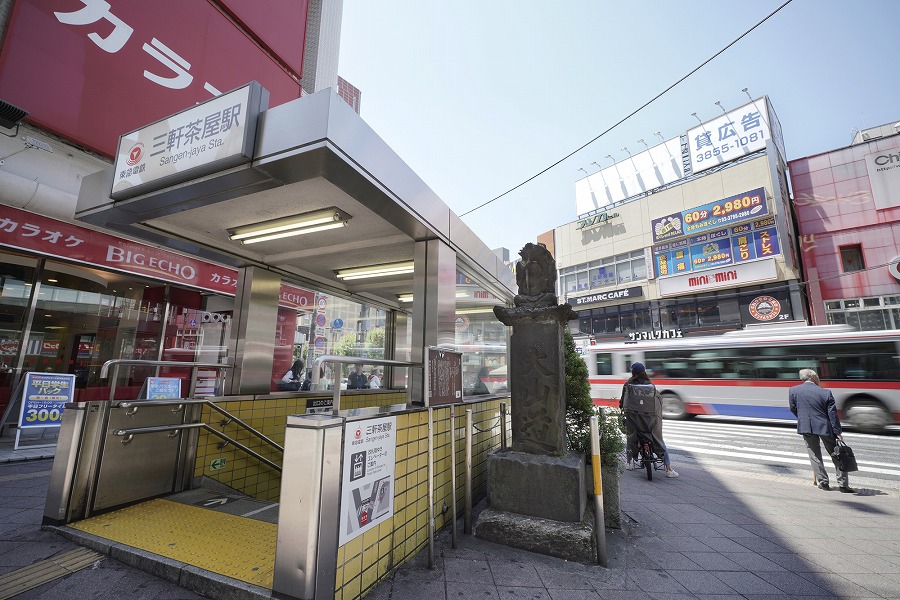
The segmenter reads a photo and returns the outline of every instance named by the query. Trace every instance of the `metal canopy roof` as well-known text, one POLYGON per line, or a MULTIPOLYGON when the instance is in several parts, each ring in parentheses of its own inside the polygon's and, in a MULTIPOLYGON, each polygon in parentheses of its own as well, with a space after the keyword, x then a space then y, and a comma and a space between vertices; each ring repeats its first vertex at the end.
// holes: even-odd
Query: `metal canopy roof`
POLYGON ((473 274, 482 278, 500 297, 511 297, 515 292, 514 274, 332 90, 325 90, 265 111, 261 116, 253 162, 249 164, 116 203, 109 198, 114 171, 113 167, 84 178, 75 213, 76 219, 111 229, 175 250, 233 266, 262 265, 309 285, 396 306, 397 295, 412 292, 413 275, 344 282, 335 278, 334 270, 414 259, 415 242, 438 238, 449 245, 473 274), (248 245, 230 241, 227 229, 336 206, 352 217, 346 227, 248 245))

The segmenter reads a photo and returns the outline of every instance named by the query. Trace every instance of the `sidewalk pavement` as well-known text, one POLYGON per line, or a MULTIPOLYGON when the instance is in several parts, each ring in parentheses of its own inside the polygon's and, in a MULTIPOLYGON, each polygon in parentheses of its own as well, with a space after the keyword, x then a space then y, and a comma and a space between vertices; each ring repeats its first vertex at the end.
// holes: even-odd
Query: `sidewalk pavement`
MULTIPOLYGON (((589 599, 720 600, 746 598, 759 600, 841 598, 860 600, 872 598, 900 598, 900 496, 898 492, 859 488, 854 495, 818 490, 808 479, 746 472, 738 473, 689 464, 678 464, 679 478, 648 481, 642 472, 622 472, 623 530, 608 530, 608 568, 574 563, 500 546, 464 535, 460 524, 457 549, 452 549, 449 529, 439 533, 435 545, 435 569, 427 568, 427 548, 366 597, 375 600, 452 600, 457 598, 574 600, 589 599)), ((73 543, 39 529, 51 462, 45 460, 0 464, 0 576, 76 548, 73 543)), ((194 599, 200 596, 106 557, 92 566, 17 596, 17 600, 83 598, 194 599)))

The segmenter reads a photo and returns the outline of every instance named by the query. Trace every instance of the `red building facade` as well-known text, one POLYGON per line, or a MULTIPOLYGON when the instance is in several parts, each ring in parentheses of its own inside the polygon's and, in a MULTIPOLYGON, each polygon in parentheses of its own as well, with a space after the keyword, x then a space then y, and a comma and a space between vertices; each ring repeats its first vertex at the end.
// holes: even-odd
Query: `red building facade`
POLYGON ((851 146, 788 162, 801 251, 801 262, 806 282, 812 325, 848 323, 862 330, 900 329, 900 153, 900 137, 895 126, 883 126, 859 133, 851 146))

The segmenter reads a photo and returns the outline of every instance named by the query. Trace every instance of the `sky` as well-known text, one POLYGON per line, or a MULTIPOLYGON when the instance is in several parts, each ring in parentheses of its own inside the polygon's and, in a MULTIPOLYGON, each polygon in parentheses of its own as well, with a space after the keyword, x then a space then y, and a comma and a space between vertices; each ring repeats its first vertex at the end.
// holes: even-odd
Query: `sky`
POLYGON ((415 0, 344 0, 338 74, 361 90, 361 117, 490 248, 507 247, 513 260, 520 249, 543 233, 576 220, 575 181, 598 170, 593 161, 609 167, 608 154, 621 161, 629 158, 623 147, 635 154, 661 141, 656 131, 669 140, 698 124, 694 112, 705 122, 723 113, 716 102, 729 111, 750 102, 744 87, 754 99, 767 94, 782 125, 787 161, 847 146, 856 130, 900 121, 900 48, 895 40, 900 14, 899 0, 794 0, 711 62, 632 117, 538 177, 480 209, 463 214, 514 188, 589 142, 716 54, 783 4, 785 0, 722 1, 620 0, 504 0, 443 2, 415 0))

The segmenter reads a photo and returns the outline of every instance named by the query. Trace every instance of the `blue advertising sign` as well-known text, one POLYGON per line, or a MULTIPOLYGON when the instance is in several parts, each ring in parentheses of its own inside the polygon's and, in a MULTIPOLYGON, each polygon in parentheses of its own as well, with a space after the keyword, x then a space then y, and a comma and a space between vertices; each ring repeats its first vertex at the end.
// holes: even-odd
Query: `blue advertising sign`
POLYGON ((651 222, 651 229, 654 243, 665 241, 728 225, 729 223, 767 215, 769 211, 764 188, 757 189, 656 219, 651 222))
POLYGON ((718 241, 711 241, 701 244, 694 245, 690 247, 692 270, 700 270, 718 267, 732 263, 731 245, 728 239, 718 241))
POLYGON ((147 385, 147 399, 153 400, 158 399, 177 399, 181 398, 181 379, 177 378, 149 377, 146 379, 147 385))
POLYGON ((18 425, 20 429, 35 428, 57 427, 61 426, 62 413, 66 403, 74 401, 75 374, 67 374, 28 372, 26 376, 18 425))
POLYGON ((773 217, 746 224, 732 227, 655 246, 653 250, 657 276, 662 277, 697 271, 779 255, 781 250, 773 217))

